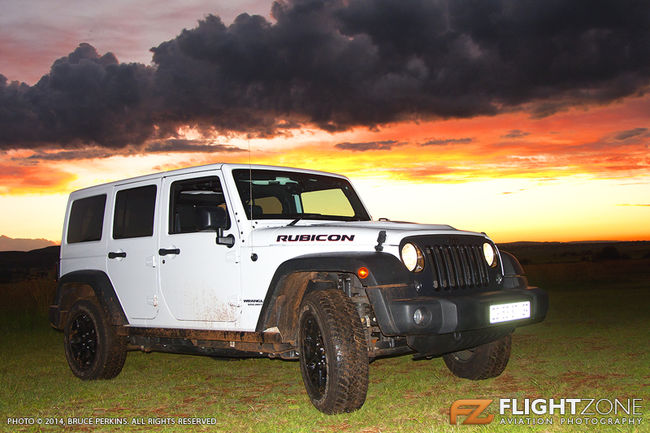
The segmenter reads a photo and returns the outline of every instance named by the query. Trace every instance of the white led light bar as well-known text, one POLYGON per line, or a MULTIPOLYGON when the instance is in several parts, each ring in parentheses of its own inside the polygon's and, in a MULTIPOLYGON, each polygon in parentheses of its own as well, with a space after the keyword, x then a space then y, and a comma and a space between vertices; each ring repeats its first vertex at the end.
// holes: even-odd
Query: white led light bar
POLYGON ((498 323, 520 319, 529 318, 531 313, 530 308, 530 301, 526 301, 524 302, 519 302, 513 303, 492 305, 490 306, 489 317, 490 323, 498 323))

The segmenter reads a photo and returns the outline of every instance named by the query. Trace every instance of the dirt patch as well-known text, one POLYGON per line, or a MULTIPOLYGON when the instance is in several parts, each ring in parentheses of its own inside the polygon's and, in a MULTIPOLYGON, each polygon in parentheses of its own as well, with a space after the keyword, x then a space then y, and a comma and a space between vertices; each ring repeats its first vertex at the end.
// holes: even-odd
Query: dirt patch
POLYGON ((617 373, 608 373, 607 375, 599 374, 593 374, 576 371, 570 371, 561 374, 556 378, 559 382, 574 390, 581 388, 586 388, 590 389, 599 388, 603 388, 609 391, 614 391, 620 389, 617 386, 609 385, 615 379, 628 377, 628 375, 617 373))
POLYGON ((520 379, 511 374, 506 372, 495 378, 490 387, 492 389, 497 393, 506 394, 520 393, 531 394, 535 394, 537 391, 536 387, 531 382, 520 379))

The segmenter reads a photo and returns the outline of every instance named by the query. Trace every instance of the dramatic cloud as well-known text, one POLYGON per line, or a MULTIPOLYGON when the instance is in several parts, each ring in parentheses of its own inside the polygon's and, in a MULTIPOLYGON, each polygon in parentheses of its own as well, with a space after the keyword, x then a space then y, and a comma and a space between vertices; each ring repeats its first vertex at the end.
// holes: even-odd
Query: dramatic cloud
POLYGON ((45 190, 55 190, 67 187, 68 184, 76 179, 75 176, 62 170, 50 167, 46 171, 42 167, 34 166, 20 166, 0 164, 0 195, 7 194, 41 193, 45 190))
POLYGON ((153 143, 149 143, 142 149, 142 153, 170 153, 174 152, 189 153, 234 153, 245 152, 247 151, 233 146, 220 144, 211 144, 205 140, 168 139, 168 140, 153 143))
POLYGON ((431 139, 424 142, 420 144, 423 146, 445 146, 451 144, 467 144, 472 142, 474 138, 467 137, 462 138, 440 139, 431 139))
POLYGON ((522 131, 518 129, 513 129, 515 130, 511 130, 506 134, 501 137, 503 138, 507 138, 511 139, 522 138, 527 136, 531 134, 528 132, 522 131))
POLYGON ((362 151, 377 150, 390 150, 395 147, 402 146, 407 143, 402 142, 398 142, 395 140, 384 140, 386 141, 363 142, 359 142, 355 143, 349 142, 337 143, 335 147, 342 150, 362 151))
POLYGON ((247 151, 233 146, 221 144, 212 144, 207 140, 167 139, 169 140, 150 142, 138 147, 134 146, 130 146, 117 150, 100 147, 86 147, 78 149, 67 150, 47 151, 40 150, 25 158, 15 158, 19 160, 64 161, 84 159, 105 158, 118 155, 137 155, 159 153, 231 153, 247 152, 247 151))
POLYGON ((91 144, 114 149, 177 136, 176 131, 184 124, 215 133, 242 132, 260 136, 275 134, 280 129, 311 125, 330 131, 408 120, 477 116, 521 109, 540 117, 574 105, 602 104, 645 92, 650 84, 650 16, 646 2, 627 1, 611 2, 548 0, 444 0, 436 1, 414 0, 287 0, 273 3, 273 23, 260 16, 242 14, 228 27, 217 16, 207 16, 198 26, 152 49, 154 66, 120 64, 111 53, 100 56, 91 45, 83 44, 71 54, 56 61, 50 72, 34 86, 9 82, 0 75, 0 148, 30 148, 55 144, 74 147, 91 144))
POLYGON ((617 134, 615 137, 618 140, 624 140, 642 135, 644 135, 648 132, 648 128, 637 128, 629 130, 623 131, 617 134))
POLYGON ((141 143, 154 134, 154 124, 151 117, 152 92, 151 85, 154 68, 138 64, 120 64, 112 54, 99 55, 93 47, 82 43, 73 53, 56 61, 48 74, 32 87, 17 82, 7 83, 6 77, 0 75, 0 148, 36 147, 55 143, 76 146, 92 143, 108 147, 122 147, 131 143, 141 143))

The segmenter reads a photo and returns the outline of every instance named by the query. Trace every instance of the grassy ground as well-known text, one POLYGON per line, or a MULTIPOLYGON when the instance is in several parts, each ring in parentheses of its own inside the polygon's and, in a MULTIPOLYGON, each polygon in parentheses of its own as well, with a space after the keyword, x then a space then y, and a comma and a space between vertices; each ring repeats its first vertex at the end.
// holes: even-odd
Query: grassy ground
POLYGON ((650 260, 627 260, 608 263, 569 263, 528 266, 531 282, 548 289, 551 306, 546 322, 517 330, 513 337, 513 352, 507 370, 498 378, 476 382, 456 378, 450 374, 441 359, 414 361, 408 356, 378 360, 371 364, 368 397, 363 409, 351 414, 325 416, 312 407, 303 388, 298 363, 265 359, 230 361, 195 356, 130 352, 121 375, 110 381, 83 382, 74 377, 67 367, 62 346, 62 334, 48 328, 43 315, 45 286, 0 287, 1 295, 21 298, 27 306, 20 310, 10 298, 0 321, 0 351, 3 361, 0 365, 0 430, 55 431, 107 431, 115 427, 93 425, 16 427, 7 423, 9 417, 22 417, 68 423, 69 418, 126 418, 128 431, 150 431, 149 417, 160 423, 167 419, 197 417, 215 425, 155 426, 154 431, 303 432, 341 432, 542 431, 650 431, 648 409, 650 376, 648 346, 650 339, 650 260), (617 399, 640 398, 644 420, 641 426, 565 426, 556 415, 553 425, 512 427, 501 425, 496 401, 486 412, 496 416, 488 426, 450 426, 449 407, 456 399, 473 399, 526 398, 574 398, 617 399), (145 425, 133 425, 133 419, 142 421, 145 425))

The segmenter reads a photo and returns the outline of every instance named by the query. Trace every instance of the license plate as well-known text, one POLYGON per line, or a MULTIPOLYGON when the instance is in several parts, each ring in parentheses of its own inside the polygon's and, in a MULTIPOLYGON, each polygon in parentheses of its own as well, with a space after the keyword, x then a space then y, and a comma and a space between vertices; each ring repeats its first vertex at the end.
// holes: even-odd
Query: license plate
POLYGON ((526 302, 521 302, 502 304, 491 305, 490 308, 489 315, 490 323, 499 323, 509 321, 522 319, 530 317, 530 301, 524 301, 526 302))

